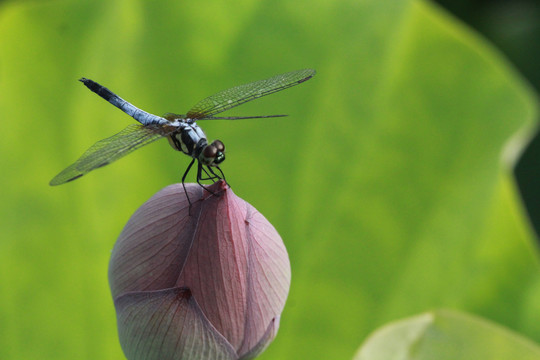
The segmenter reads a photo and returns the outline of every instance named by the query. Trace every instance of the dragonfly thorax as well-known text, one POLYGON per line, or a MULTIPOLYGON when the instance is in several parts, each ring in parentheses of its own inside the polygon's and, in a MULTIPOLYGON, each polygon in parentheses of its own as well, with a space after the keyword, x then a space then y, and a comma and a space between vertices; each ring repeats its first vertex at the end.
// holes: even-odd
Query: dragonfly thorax
POLYGON ((222 141, 216 140, 209 145, 205 134, 202 130, 196 123, 192 122, 193 123, 182 122, 182 124, 177 131, 168 136, 169 143, 174 149, 182 152, 198 160, 203 164, 209 166, 215 166, 224 161, 225 157, 224 152, 225 149, 222 141))
POLYGON ((192 157, 197 158, 202 150, 207 144, 206 135, 198 125, 194 123, 189 124, 185 123, 181 123, 182 126, 179 126, 177 131, 174 132, 168 136, 169 143, 173 148, 186 154, 192 157))

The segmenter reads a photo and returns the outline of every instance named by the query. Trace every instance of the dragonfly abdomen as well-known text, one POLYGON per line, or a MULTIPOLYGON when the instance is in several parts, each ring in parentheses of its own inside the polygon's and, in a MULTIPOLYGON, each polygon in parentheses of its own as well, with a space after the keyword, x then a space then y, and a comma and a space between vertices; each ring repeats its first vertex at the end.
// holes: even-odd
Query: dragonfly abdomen
POLYGON ((142 110, 115 94, 105 87, 89 79, 82 78, 79 80, 92 91, 113 105, 132 117, 143 125, 148 125, 155 124, 164 125, 170 123, 165 119, 142 110))

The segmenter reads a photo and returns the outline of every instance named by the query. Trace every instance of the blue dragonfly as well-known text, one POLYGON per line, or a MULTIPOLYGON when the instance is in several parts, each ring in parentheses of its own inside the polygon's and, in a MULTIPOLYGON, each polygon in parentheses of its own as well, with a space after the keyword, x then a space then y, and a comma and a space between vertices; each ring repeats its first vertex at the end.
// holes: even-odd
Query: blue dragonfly
POLYGON ((291 87, 302 83, 313 77, 316 72, 312 69, 303 69, 274 76, 269 78, 230 88, 217 93, 202 100, 194 106, 184 115, 180 114, 168 113, 161 117, 147 112, 138 108, 98 83, 86 78, 80 78, 81 82, 92 91, 141 123, 130 125, 115 135, 99 141, 92 146, 77 160, 53 178, 50 182, 51 186, 63 184, 79 178, 91 171, 109 164, 144 146, 149 144, 165 136, 173 148, 193 158, 182 176, 182 182, 185 192, 185 179, 193 165, 197 161, 197 183, 205 189, 200 181, 226 179, 219 165, 225 160, 225 146, 219 139, 209 143, 205 134, 196 122, 203 120, 230 120, 281 117, 285 115, 238 116, 222 117, 214 116, 227 110, 256 99, 291 87))

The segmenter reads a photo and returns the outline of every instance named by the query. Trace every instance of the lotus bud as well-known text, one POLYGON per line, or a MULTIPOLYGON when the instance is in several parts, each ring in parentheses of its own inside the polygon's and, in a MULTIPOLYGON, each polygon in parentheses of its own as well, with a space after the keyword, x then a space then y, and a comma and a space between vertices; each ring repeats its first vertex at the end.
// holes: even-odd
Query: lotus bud
POLYGON ((290 264, 284 244, 274 227, 252 206, 235 195, 225 182, 219 181, 208 188, 214 195, 195 184, 186 184, 186 190, 193 204, 191 209, 181 184, 171 185, 161 190, 140 207, 126 224, 113 249, 109 269, 109 279, 117 315, 118 332, 121 346, 128 359, 252 359, 262 352, 275 337, 290 285, 290 264))

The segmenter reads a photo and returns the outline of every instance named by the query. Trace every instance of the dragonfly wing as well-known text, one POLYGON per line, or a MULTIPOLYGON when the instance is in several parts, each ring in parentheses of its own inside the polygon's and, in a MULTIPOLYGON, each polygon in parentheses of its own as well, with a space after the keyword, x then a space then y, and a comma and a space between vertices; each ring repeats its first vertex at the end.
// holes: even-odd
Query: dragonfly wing
POLYGON ((150 143, 164 136, 154 129, 136 124, 132 124, 120 132, 108 138, 99 141, 91 147, 74 163, 61 172, 50 181, 50 186, 59 185, 74 180, 93 170, 104 166, 111 163, 141 147, 150 143))
POLYGON ((209 117, 227 110, 252 100, 277 92, 296 85, 308 80, 315 75, 315 70, 311 69, 303 69, 274 76, 270 78, 234 87, 217 93, 199 102, 187 113, 187 117, 195 120, 209 117))

